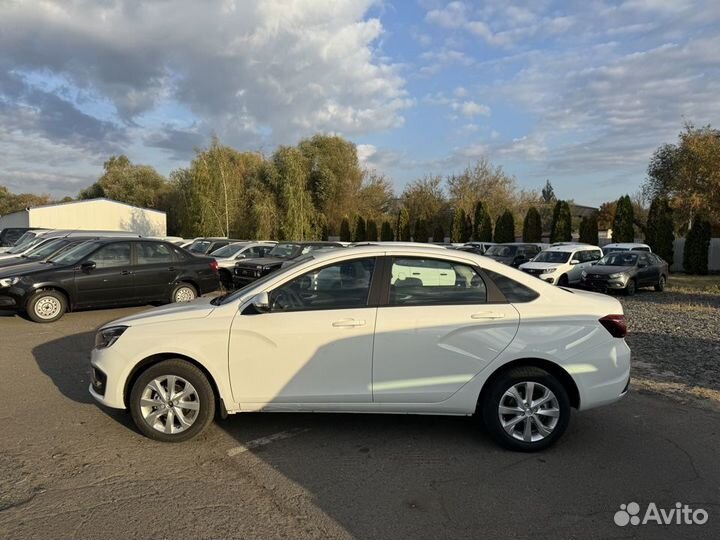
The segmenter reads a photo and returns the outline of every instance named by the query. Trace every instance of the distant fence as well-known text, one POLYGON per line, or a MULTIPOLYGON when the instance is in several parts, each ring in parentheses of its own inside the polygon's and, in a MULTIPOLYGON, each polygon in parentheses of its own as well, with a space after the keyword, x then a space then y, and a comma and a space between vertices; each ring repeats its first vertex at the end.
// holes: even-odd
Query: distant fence
MULTIPOLYGON (((720 272, 720 238, 712 238, 710 244, 708 260, 708 269, 712 272, 720 272)), ((673 261, 671 265, 671 271, 683 271, 683 265, 682 265, 685 241, 685 238, 677 238, 674 242, 674 252, 673 261)))

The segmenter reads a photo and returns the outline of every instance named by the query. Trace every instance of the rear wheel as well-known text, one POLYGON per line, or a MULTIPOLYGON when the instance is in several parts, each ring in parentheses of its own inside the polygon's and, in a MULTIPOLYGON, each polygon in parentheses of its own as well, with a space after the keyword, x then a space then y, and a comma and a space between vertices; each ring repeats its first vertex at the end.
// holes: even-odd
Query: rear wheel
POLYGON ((661 274, 657 284, 654 287, 655 291, 660 292, 664 291, 666 283, 666 279, 664 275, 661 274))
POLYGON ((140 431, 150 438, 164 442, 181 442, 196 437, 209 425, 215 415, 215 397, 212 387, 203 372, 193 364, 180 359, 174 359, 161 362, 150 367, 137 378, 131 390, 129 407, 133 420, 140 431))
POLYGON ((634 279, 630 279, 632 280, 629 280, 624 290, 624 294, 627 296, 632 296, 635 294, 637 286, 636 287, 636 282, 634 279))
POLYGON ((222 285, 227 291, 233 289, 233 281, 232 274, 228 270, 224 269, 220 269, 219 274, 219 278, 222 285))
POLYGON ((567 287, 569 286, 569 280, 567 275, 563 274, 558 280, 558 286, 567 287))
POLYGON ((189 302, 197 298, 197 294, 196 290, 192 284, 182 282, 178 284, 174 289, 172 294, 171 301, 175 303, 189 302))
POLYGON ((30 319, 39 323, 47 323, 56 321, 61 318, 67 309, 67 301, 65 295, 58 291, 54 290, 42 290, 34 293, 27 302, 26 307, 26 311, 30 319))
POLYGON ((562 436, 569 422, 571 408, 567 392, 560 382, 547 371, 533 367, 518 367, 503 373, 491 383, 488 393, 484 395, 480 408, 485 427, 499 444, 512 450, 528 452, 543 450, 553 444, 562 436))

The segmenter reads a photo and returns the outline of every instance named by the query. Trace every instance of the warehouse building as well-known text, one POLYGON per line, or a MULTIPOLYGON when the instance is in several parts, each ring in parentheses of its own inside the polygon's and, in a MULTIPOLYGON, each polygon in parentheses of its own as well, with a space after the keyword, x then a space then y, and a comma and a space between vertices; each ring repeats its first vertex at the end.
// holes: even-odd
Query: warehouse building
POLYGON ((166 216, 165 212, 137 207, 104 198, 98 198, 34 207, 0 217, 0 230, 12 227, 27 227, 70 230, 93 230, 133 232, 143 236, 166 236, 166 216))

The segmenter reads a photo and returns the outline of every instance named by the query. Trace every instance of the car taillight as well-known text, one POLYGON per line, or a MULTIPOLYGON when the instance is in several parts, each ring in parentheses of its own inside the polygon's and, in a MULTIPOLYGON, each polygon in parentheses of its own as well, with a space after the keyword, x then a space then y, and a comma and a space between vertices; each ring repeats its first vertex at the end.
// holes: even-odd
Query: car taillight
POLYGON ((624 315, 608 315, 598 320, 612 336, 616 338, 624 338, 627 334, 627 327, 624 315))
POLYGON ((209 263, 210 268, 213 272, 217 273, 219 270, 219 265, 217 261, 213 260, 213 261, 209 263))

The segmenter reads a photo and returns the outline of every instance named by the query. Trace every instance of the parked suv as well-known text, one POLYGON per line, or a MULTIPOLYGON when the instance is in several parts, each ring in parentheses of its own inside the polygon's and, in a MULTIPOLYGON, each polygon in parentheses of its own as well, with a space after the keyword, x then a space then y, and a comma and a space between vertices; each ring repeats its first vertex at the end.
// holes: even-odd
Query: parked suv
POLYGON ((611 243, 603 246, 603 253, 606 255, 613 252, 630 251, 641 251, 650 252, 652 251, 649 245, 640 243, 611 243))
POLYGON ((564 244, 551 247, 541 252, 530 262, 520 265, 519 269, 527 273, 535 276, 549 283, 564 286, 580 283, 582 271, 588 268, 596 261, 602 258, 603 254, 599 247, 586 244, 564 244))
POLYGON ((282 267, 284 263, 288 262, 301 256, 316 250, 326 248, 343 248, 342 244, 338 242, 319 242, 281 242, 274 246, 263 258, 255 259, 246 259, 239 262, 235 265, 233 280, 236 286, 243 286, 282 267))
POLYGON ((668 263, 655 254, 644 251, 635 250, 608 253, 594 265, 582 272, 582 283, 585 287, 605 292, 612 290, 618 290, 629 296, 634 295, 637 289, 641 287, 653 286, 656 291, 663 291, 669 274, 668 263))
POLYGON ((484 254, 485 256, 502 263, 516 268, 535 257, 542 249, 538 244, 526 243, 506 243, 504 244, 496 244, 489 247, 484 254))
POLYGON ((30 230, 34 230, 36 228, 24 227, 13 227, 9 228, 5 228, 0 231, 0 247, 12 247, 26 232, 30 230))
POLYGON ((238 242, 232 243, 213 252, 212 257, 218 262, 220 280, 224 287, 229 288, 233 286, 233 272, 237 262, 244 259, 250 259, 263 258, 266 254, 270 252, 277 242, 238 242))
POLYGON ((105 238, 85 242, 46 261, 0 270, 0 308, 24 311, 35 322, 52 322, 58 320, 67 310, 160 302, 180 302, 192 300, 198 296, 219 289, 217 263, 211 258, 194 256, 167 242, 130 238, 105 238))

